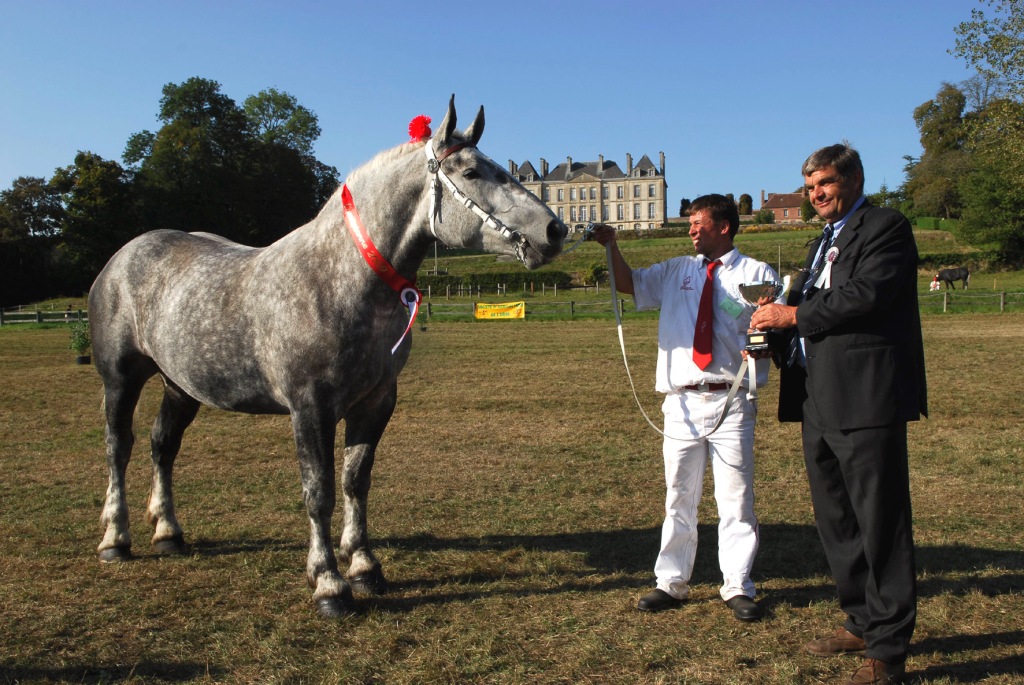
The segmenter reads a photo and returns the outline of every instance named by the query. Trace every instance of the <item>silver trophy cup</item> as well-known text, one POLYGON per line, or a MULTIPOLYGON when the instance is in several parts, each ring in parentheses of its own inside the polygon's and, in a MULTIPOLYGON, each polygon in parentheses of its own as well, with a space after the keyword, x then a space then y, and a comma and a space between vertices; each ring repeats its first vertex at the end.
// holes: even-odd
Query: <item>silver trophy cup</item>
MULTIPOLYGON (((745 283, 738 286, 739 293, 747 304, 755 308, 761 305, 774 302, 784 291, 784 284, 776 281, 765 281, 754 283, 745 283)), ((758 352, 770 349, 767 332, 755 330, 747 334, 747 342, 745 349, 749 352, 758 352)))

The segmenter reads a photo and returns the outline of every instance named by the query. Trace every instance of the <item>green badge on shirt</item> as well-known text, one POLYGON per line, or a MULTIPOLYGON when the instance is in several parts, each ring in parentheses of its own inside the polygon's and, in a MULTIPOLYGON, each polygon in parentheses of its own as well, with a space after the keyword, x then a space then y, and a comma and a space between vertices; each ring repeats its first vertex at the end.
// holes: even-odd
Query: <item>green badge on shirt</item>
POLYGON ((734 318, 738 318, 744 309, 743 305, 730 298, 725 298, 721 301, 720 308, 734 318))

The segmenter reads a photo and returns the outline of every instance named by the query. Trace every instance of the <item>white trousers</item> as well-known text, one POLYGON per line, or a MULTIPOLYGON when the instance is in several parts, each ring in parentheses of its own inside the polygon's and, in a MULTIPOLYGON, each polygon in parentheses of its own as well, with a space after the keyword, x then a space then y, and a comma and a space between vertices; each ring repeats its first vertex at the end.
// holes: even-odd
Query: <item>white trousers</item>
POLYGON ((733 400, 728 416, 716 432, 708 436, 724 407, 728 391, 702 393, 691 391, 667 395, 663 404, 665 438, 663 446, 667 492, 660 551, 655 566, 658 588, 679 599, 688 596, 698 539, 697 516, 707 461, 711 460, 718 513, 719 564, 724 578, 720 593, 724 601, 740 594, 753 598, 756 590, 750 574, 758 546, 758 525, 754 510, 753 480, 754 476, 753 447, 756 407, 741 390, 733 400))

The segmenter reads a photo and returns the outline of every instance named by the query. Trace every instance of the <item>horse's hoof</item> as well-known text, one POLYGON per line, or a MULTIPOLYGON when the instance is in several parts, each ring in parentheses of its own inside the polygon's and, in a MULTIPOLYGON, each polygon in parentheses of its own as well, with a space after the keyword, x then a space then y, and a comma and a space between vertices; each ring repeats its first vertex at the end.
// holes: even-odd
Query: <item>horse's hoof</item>
POLYGON ((346 590, 344 594, 340 596, 334 596, 322 598, 316 601, 318 615, 323 618, 333 620, 341 619, 352 615, 356 613, 356 609, 354 600, 350 591, 346 590))
POLYGON ((111 547, 99 551, 98 554, 99 561, 102 563, 116 563, 128 561, 132 559, 130 547, 111 547))
POLYGON ((184 540, 183 536, 178 535, 153 542, 153 550, 160 555, 184 555, 188 553, 188 548, 184 540))
POLYGON ((386 594, 388 590, 388 584, 380 568, 376 568, 366 573, 345 579, 351 585, 355 592, 361 594, 378 596, 386 594))

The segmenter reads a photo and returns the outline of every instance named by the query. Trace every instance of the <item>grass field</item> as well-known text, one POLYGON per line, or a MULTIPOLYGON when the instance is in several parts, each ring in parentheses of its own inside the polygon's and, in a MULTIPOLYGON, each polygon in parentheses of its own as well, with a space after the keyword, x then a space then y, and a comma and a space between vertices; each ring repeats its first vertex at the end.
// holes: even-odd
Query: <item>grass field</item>
MULTIPOLYGON (((136 561, 115 567, 97 563, 98 519, 106 485, 98 377, 92 367, 73 365, 65 329, 0 329, 0 683, 176 683, 828 683, 853 671, 855 657, 820 659, 801 653, 803 641, 833 631, 841 619, 814 526, 799 445, 799 427, 775 421, 776 378, 762 392, 756 451, 761 547, 754 573, 768 616, 758 624, 738 624, 717 597, 716 517, 707 479, 692 600, 679 610, 650 616, 634 610, 636 599, 651 587, 663 498, 659 436, 640 417, 628 389, 613 323, 606 321, 435 323, 415 333, 413 356, 400 382, 400 403, 379 451, 370 500, 370 529, 393 590, 382 598, 359 598, 360 614, 336 624, 317 619, 303 576, 308 534, 288 418, 250 416, 203 409, 186 437, 176 472, 177 511, 193 549, 187 558, 160 558, 151 553, 143 513, 150 472, 145 436, 158 404, 158 388, 151 382, 140 406, 139 440, 128 475, 136 561)), ((907 668, 919 683, 1020 683, 1024 677, 1024 413, 1019 397, 1024 314, 925 315, 931 418, 911 425, 911 464, 920 587, 919 622, 907 668)), ((658 397, 650 390, 657 335, 654 320, 627 317, 625 327, 631 365, 649 415, 657 416, 658 397)))

